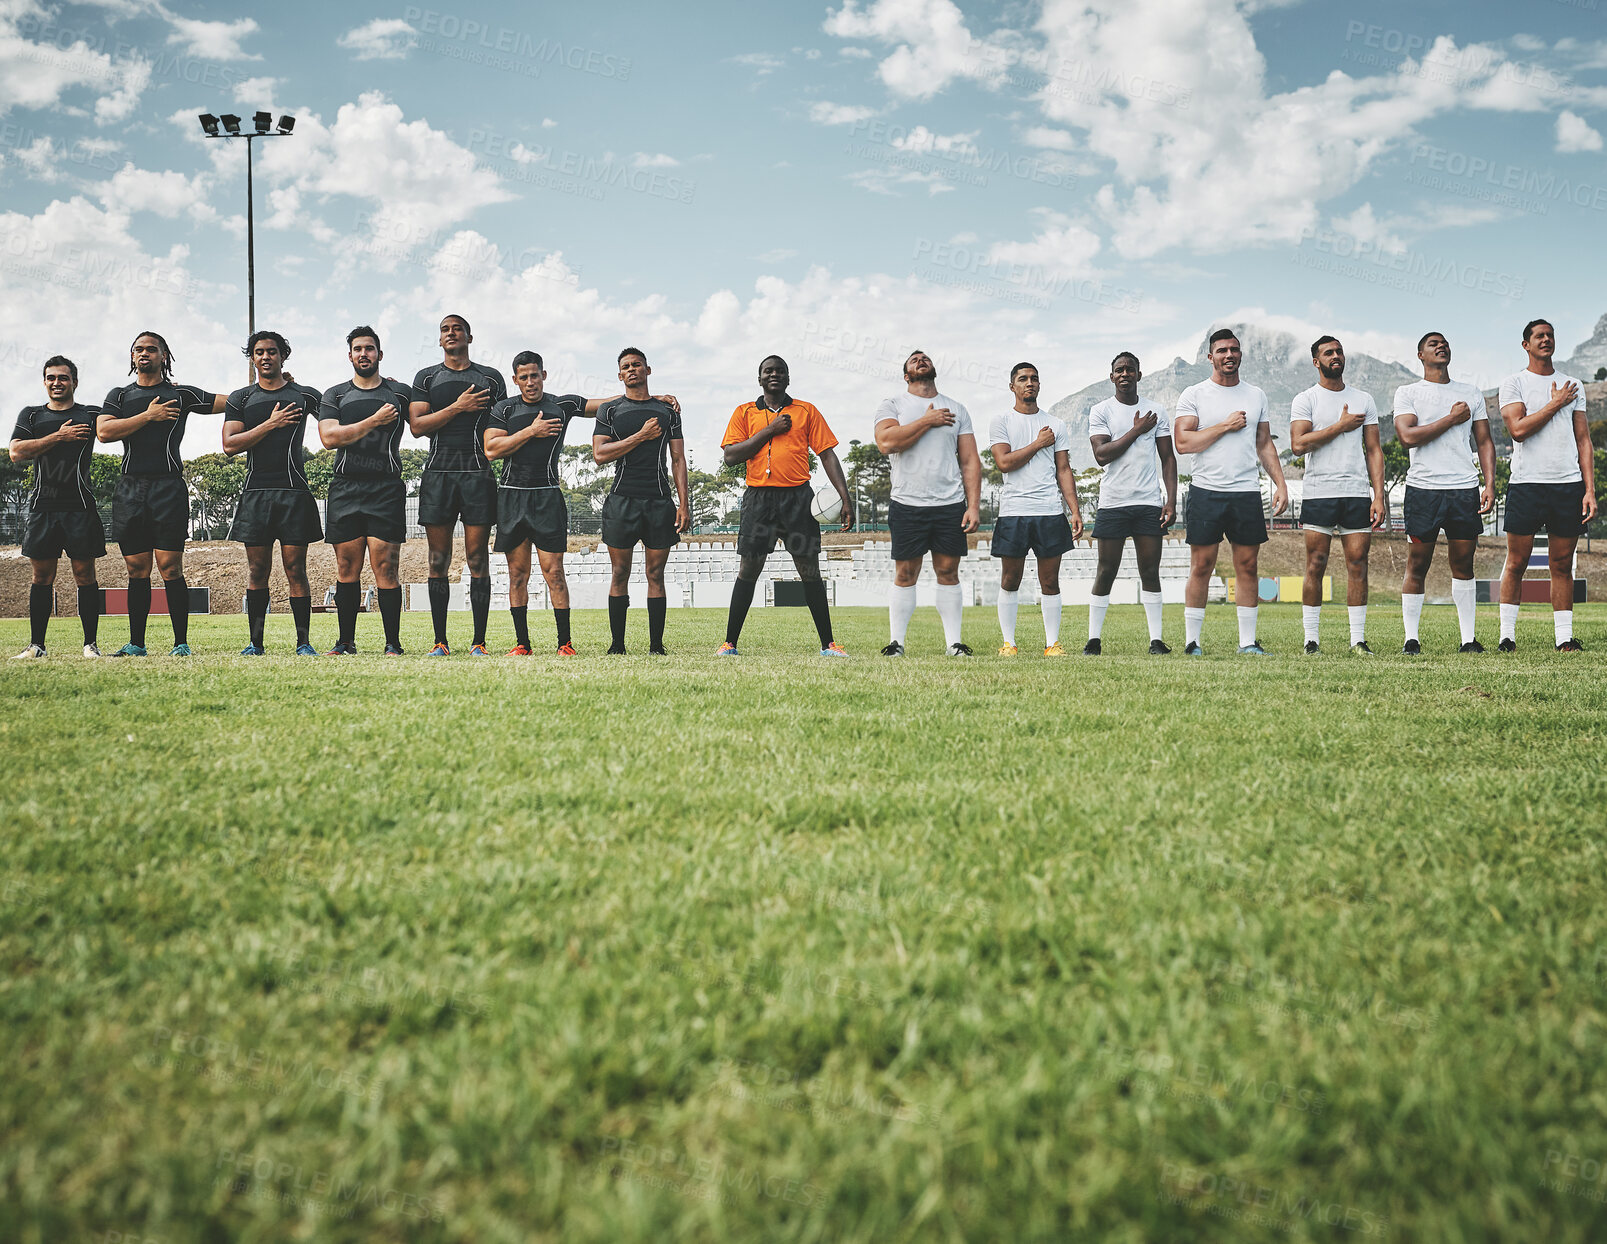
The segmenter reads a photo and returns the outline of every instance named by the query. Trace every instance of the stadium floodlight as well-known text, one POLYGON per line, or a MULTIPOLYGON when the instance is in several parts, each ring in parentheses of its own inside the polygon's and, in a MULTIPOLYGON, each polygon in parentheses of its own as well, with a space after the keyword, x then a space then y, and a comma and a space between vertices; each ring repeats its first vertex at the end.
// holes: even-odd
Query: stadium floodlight
POLYGON ((257 134, 265 134, 271 129, 273 120, 271 113, 264 111, 257 111, 253 118, 257 134))
POLYGON ((216 138, 220 134, 218 117, 209 113, 199 115, 199 120, 207 136, 216 138))
POLYGON ((229 135, 238 136, 241 134, 240 124, 242 119, 237 115, 233 114, 223 114, 220 119, 225 129, 227 130, 229 135))
POLYGON ((289 115, 281 115, 278 124, 278 133, 287 135, 292 132, 296 123, 296 118, 289 115))

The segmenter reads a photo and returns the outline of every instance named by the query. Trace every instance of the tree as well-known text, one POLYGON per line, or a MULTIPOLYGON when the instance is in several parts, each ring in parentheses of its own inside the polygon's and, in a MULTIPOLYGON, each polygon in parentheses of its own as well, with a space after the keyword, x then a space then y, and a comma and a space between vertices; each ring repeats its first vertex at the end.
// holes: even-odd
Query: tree
POLYGON ((226 529, 243 489, 247 474, 247 467, 244 455, 233 459, 220 452, 198 456, 185 462, 182 473, 194 506, 192 517, 207 534, 207 538, 221 538, 220 529, 226 529))
POLYGON ((851 492, 863 509, 858 518, 861 523, 876 523, 878 507, 885 507, 890 498, 891 484, 890 460, 873 444, 853 440, 845 457, 846 476, 851 492))
POLYGON ((416 491, 416 486, 421 478, 425 463, 428 457, 428 451, 420 449, 412 449, 404 448, 399 451, 403 481, 407 488, 408 495, 413 495, 416 491))
POLYGON ((1598 367, 1594 375, 1594 380, 1598 382, 1607 380, 1607 367, 1598 367))
POLYGON ((698 525, 711 525, 719 521, 721 514, 720 500, 722 495, 727 489, 720 476, 694 468, 689 468, 688 473, 689 500, 693 524, 698 525))
POLYGON ((1382 447, 1385 469, 1386 488, 1405 479, 1410 464, 1408 447, 1397 438, 1383 443, 1382 447))
POLYGON ((327 501, 332 480, 337 451, 332 449, 323 449, 305 459, 304 467, 309 486, 315 498, 327 501))
POLYGON ((91 489, 97 508, 103 510, 110 509, 113 503, 116 486, 121 474, 121 455, 97 452, 92 454, 90 466, 91 489))

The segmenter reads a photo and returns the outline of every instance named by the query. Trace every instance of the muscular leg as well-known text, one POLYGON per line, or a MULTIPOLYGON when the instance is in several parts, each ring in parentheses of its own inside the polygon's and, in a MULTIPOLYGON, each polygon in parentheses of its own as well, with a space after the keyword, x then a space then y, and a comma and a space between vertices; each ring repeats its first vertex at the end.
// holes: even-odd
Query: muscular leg
POLYGON ((49 619, 54 605, 54 593, 53 588, 58 568, 58 559, 53 557, 49 559, 30 559, 32 578, 29 597, 30 643, 44 649, 49 619))
POLYGON ((515 631, 517 644, 528 649, 530 645, 528 626, 528 588, 531 571, 531 542, 527 540, 505 553, 509 577, 509 608, 515 631))
POLYGON ((250 645, 260 648, 264 645, 265 621, 268 606, 273 547, 271 545, 246 546, 248 579, 247 608, 250 645))
POLYGON ((125 554, 124 558, 128 576, 128 606, 130 633, 130 644, 136 647, 144 647, 146 643, 146 632, 151 600, 151 576, 153 561, 153 552, 147 551, 142 553, 125 554))
POLYGON ((629 605, 629 582, 631 573, 633 546, 624 549, 607 545, 611 567, 611 580, 609 594, 609 611, 612 643, 610 653, 625 653, 625 636, 629 605))
POLYGON ((1468 643, 1475 638, 1476 590, 1473 582, 1474 557, 1478 541, 1474 538, 1465 540, 1447 540, 1449 562, 1452 574, 1452 593, 1463 644, 1468 643))
POLYGON ((1014 647, 1016 643, 1016 626, 1019 603, 1018 591, 1024 574, 1025 561, 1024 557, 1000 557, 1001 579, 997 611, 1002 637, 1006 645, 1014 647))
POLYGON ((1259 545, 1231 545, 1235 575, 1239 644, 1241 648, 1255 644, 1259 601, 1258 563, 1259 545))
POLYGON ((1322 579, 1326 574, 1331 550, 1332 536, 1327 533, 1309 530, 1305 532, 1306 569, 1302 590, 1302 622, 1305 641, 1309 644, 1319 642, 1322 599, 1322 579))
POLYGON ((94 644, 97 639, 100 610, 100 592, 96 576, 96 563, 94 559, 71 559, 71 567, 77 589, 77 603, 85 645, 94 644))
POLYGON ((564 564, 564 553, 537 550, 539 565, 548 589, 548 593, 555 619, 558 647, 571 647, 570 614, 570 600, 564 564))
POLYGON ((725 642, 733 646, 737 644, 754 596, 757 581, 768 559, 768 550, 760 552, 741 552, 736 582, 734 583, 729 606, 725 642))
POLYGON ((155 562, 163 581, 175 646, 187 643, 189 614, 188 586, 183 571, 183 548, 172 550, 155 550, 155 562))
POLYGON ((1369 590, 1369 556, 1372 536, 1370 530, 1341 536, 1341 542, 1346 561, 1347 577, 1347 612, 1351 646, 1365 641, 1365 627, 1369 590))
POLYGON ((1163 541, 1160 535, 1132 537, 1140 582, 1140 596, 1152 645, 1162 640, 1163 632, 1163 606, 1159 572, 1162 555, 1163 541))
POLYGON ((1109 598, 1120 569, 1125 549, 1125 539, 1107 539, 1097 540, 1098 554, 1095 580, 1090 594, 1088 620, 1088 644, 1084 653, 1097 653, 1103 626, 1110 602, 1109 598))
POLYGON ((288 584, 290 608, 293 616, 298 648, 309 643, 311 601, 306 569, 307 545, 287 545, 280 543, 281 562, 288 584))
POLYGON ((1507 532, 1507 554, 1501 578, 1500 601, 1502 605, 1518 605, 1521 601, 1521 585, 1533 548, 1534 536, 1507 532))
MULTIPOLYGON (((337 567, 336 604, 338 627, 338 643, 355 646, 356 618, 360 601, 360 580, 365 550, 372 543, 362 536, 333 545, 337 567)), ((376 583, 380 582, 378 561, 371 558, 374 566, 376 583)))
MULTIPOLYGON (((402 593, 398 578, 400 545, 370 537, 367 542, 369 562, 375 581, 380 612, 388 646, 400 650, 399 628, 402 603, 402 593)), ((359 551, 358 568, 360 573, 361 555, 359 551)))
POLYGON ((958 571, 960 556, 941 554, 934 551, 930 556, 937 581, 936 599, 938 612, 944 629, 946 649, 951 649, 962 640, 963 603, 959 587, 958 571))
POLYGON ((821 575, 818 556, 794 552, 792 556, 797 573, 802 581, 806 602, 817 630, 817 637, 823 651, 834 642, 825 583, 821 575))
POLYGON ((1432 564, 1437 537, 1431 537, 1424 541, 1410 540, 1408 546, 1407 569, 1402 584, 1402 610, 1406 641, 1410 643, 1419 639, 1420 618, 1424 602, 1426 576, 1432 564))
POLYGON ((1041 610, 1045 633, 1045 645, 1048 649, 1058 643, 1062 605, 1060 586, 1060 569, 1062 557, 1039 557, 1037 564, 1041 610))
POLYGON ((1573 557, 1577 542, 1577 537, 1551 537, 1548 548, 1548 566, 1550 574, 1551 601, 1554 614, 1555 644, 1560 645, 1573 640, 1573 557))
POLYGON ((922 565, 922 557, 894 561, 894 584, 889 596, 890 640, 902 646, 905 642, 908 626, 914 611, 916 595, 916 585, 922 565))
POLYGON ((663 635, 667 610, 667 603, 664 581, 664 572, 670 549, 644 548, 645 575, 647 582, 647 605, 649 625, 650 652, 658 653, 663 651, 663 635))
POLYGON ((465 523, 464 528, 466 561, 470 574, 469 593, 474 631, 473 645, 485 645, 491 594, 489 559, 489 525, 472 525, 465 523))
POLYGON ((453 528, 451 524, 432 524, 425 527, 428 550, 428 591, 436 644, 447 645, 446 621, 450 597, 450 584, 448 579, 453 549, 453 528))

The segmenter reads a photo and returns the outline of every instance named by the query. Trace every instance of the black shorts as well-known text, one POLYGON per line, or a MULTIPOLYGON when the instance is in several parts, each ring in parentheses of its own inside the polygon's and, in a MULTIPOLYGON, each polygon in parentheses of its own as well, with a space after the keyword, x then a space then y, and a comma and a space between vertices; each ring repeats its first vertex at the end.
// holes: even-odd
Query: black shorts
POLYGON ((818 558, 821 547, 820 524, 812 512, 814 492, 811 483, 795 486, 748 486, 741 499, 741 517, 737 546, 741 556, 763 558, 773 551, 778 539, 793 557, 818 558))
POLYGON ((1332 536, 1371 532, 1370 497, 1353 497, 1337 498, 1308 498, 1303 501, 1301 509, 1301 522, 1304 530, 1332 536))
POLYGON ((251 547, 268 546, 277 541, 284 545, 305 546, 322 540, 323 534, 316 501, 310 492, 297 489, 253 489, 241 494, 228 538, 251 547))
POLYGON ((124 555, 148 553, 154 549, 165 551, 183 551, 189 527, 190 497, 182 476, 126 476, 119 477, 113 500, 111 537, 124 555))
POLYGON ((1101 507, 1097 510, 1092 535, 1097 540, 1123 540, 1133 537, 1162 537, 1167 529, 1161 525, 1162 506, 1139 506, 1101 507))
POLYGON ((601 515, 601 543, 612 548, 629 548, 638 543, 649 549, 668 549, 680 540, 676 525, 676 504, 667 498, 642 498, 610 494, 606 500, 601 515))
POLYGON ((1059 557, 1072 547, 1074 542, 1068 520, 1062 515, 1002 516, 996 520, 992 535, 992 556, 996 558, 1024 558, 1030 550, 1039 559, 1059 557))
POLYGON ((1536 535, 1543 527, 1550 537, 1575 538, 1585 533, 1585 526, 1582 520, 1585 483, 1581 480, 1569 483, 1536 483, 1508 484, 1505 506, 1505 528, 1508 533, 1519 535, 1536 535))
POLYGON ((493 552, 506 553, 529 541, 539 550, 554 553, 567 551, 569 522, 567 503, 560 488, 518 488, 500 487, 498 497, 498 514, 497 531, 493 552))
POLYGON ((888 514, 891 539, 891 556, 894 561, 917 560, 928 552, 944 556, 963 557, 967 552, 967 539, 961 525, 965 510, 964 502, 934 506, 914 506, 890 500, 888 514))
POLYGON ((418 523, 425 526, 452 525, 461 520, 465 526, 493 526, 497 520, 497 479, 488 471, 447 471, 426 469, 420 479, 418 523))
POLYGON ((362 538, 371 538, 394 544, 404 543, 406 538, 406 486, 400 478, 350 478, 336 477, 331 481, 325 515, 325 539, 331 544, 340 544, 362 538))
POLYGON ((1480 490, 1477 486, 1455 489, 1427 489, 1407 485, 1403 507, 1404 525, 1410 539, 1418 543, 1432 542, 1442 530, 1447 539, 1463 540, 1476 539, 1483 533, 1484 523, 1479 511, 1480 490))
POLYGON ((55 560, 64 552, 71 559, 77 561, 90 560, 104 556, 106 549, 103 526, 99 514, 93 510, 81 511, 38 511, 28 513, 21 548, 22 555, 27 558, 55 560))
POLYGON ((1264 544, 1268 538, 1260 491, 1222 492, 1193 486, 1188 494, 1186 516, 1186 541, 1190 546, 1215 545, 1225 538, 1232 544, 1246 546, 1264 544))

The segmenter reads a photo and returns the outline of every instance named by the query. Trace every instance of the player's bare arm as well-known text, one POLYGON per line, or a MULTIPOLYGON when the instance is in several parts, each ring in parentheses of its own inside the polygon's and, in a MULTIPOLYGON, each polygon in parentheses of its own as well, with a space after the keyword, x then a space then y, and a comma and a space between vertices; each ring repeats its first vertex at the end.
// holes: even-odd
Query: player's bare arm
POLYGON ((691 527, 691 514, 689 502, 689 491, 688 470, 683 439, 673 439, 669 442, 672 477, 677 496, 677 531, 683 533, 691 527))
POLYGON ((968 534, 978 530, 980 511, 981 462, 974 435, 962 434, 957 437, 956 452, 960 467, 966 506, 961 524, 962 530, 968 534))
MULTIPOLYGON (((1397 437, 1409 448, 1417 448, 1429 443, 1456 427, 1469 422, 1472 418, 1471 408, 1464 402, 1456 402, 1443 418, 1419 425, 1415 412, 1398 413, 1394 420, 1397 437)), ((1478 430, 1476 426, 1474 433, 1477 438, 1478 430)))
POLYGON ((878 422, 874 430, 874 437, 877 449, 885 455, 904 451, 913 446, 921 437, 934 428, 955 425, 956 417, 952 411, 945 407, 939 408, 934 403, 929 405, 927 412, 919 418, 906 425, 895 419, 884 419, 878 422))
POLYGON ((1070 522, 1074 541, 1084 536, 1084 523, 1080 510, 1080 502, 1076 488, 1075 475, 1071 467, 1068 452, 1062 450, 1055 453, 1056 480, 1063 499, 1070 512, 1070 522))
POLYGON ((728 465, 736 465, 750 460, 759 454, 771 440, 790 431, 792 426, 791 416, 784 410, 775 416, 766 426, 750 437, 723 447, 724 462, 728 465))
POLYGON ((1101 466, 1106 466, 1122 457, 1136 441, 1156 427, 1159 418, 1154 411, 1148 411, 1135 415, 1133 426, 1119 437, 1114 438, 1102 433, 1090 438, 1096 463, 1101 466))
POLYGON ((1473 424, 1473 435, 1483 481, 1480 496, 1480 514, 1487 514, 1494 508, 1495 500, 1494 488, 1495 478, 1495 450, 1487 419, 1473 424))
MULTIPOLYGON (((593 459, 599 465, 606 464, 624 456, 641 444, 661 436, 663 431, 656 417, 650 417, 636 434, 620 439, 612 439, 603 434, 593 434, 593 459)), ((672 442, 672 450, 674 444, 682 442, 672 442)))
POLYGON ((1310 420, 1301 419, 1291 421, 1291 450, 1299 457, 1335 440, 1339 437, 1364 426, 1366 417, 1365 412, 1351 412, 1347 403, 1342 408, 1340 418, 1324 429, 1316 429, 1310 420))
POLYGON ((1531 413, 1522 402, 1508 403, 1500 408, 1502 419, 1513 441, 1520 442, 1535 434, 1561 410, 1571 407, 1578 398, 1578 388, 1571 380, 1559 386, 1554 381, 1551 387, 1551 399, 1531 413))
POLYGON ((1374 529, 1382 528, 1388 520, 1389 512, 1385 475, 1385 464, 1379 428, 1376 424, 1363 428, 1363 444, 1372 495, 1369 507, 1369 522, 1374 529))
POLYGON ((86 439, 94 431, 88 423, 64 423, 57 431, 35 439, 15 439, 10 442, 8 449, 11 460, 19 463, 29 461, 40 456, 56 446, 86 439))
POLYGON ((242 421, 230 420, 224 424, 222 442, 224 452, 232 456, 252 448, 274 431, 296 422, 304 413, 302 407, 297 404, 284 405, 276 403, 270 417, 252 429, 246 429, 242 421))
POLYGON ((320 442, 324 448, 338 448, 358 442, 374 430, 392 424, 401 416, 395 404, 387 403, 372 414, 353 424, 344 425, 337 419, 320 419, 318 426, 320 442))
POLYGON ((1274 492, 1272 510, 1273 515, 1281 514, 1288 508, 1288 492, 1277 449, 1272 437, 1270 424, 1260 423, 1257 428, 1256 439, 1257 456, 1268 475, 1274 481, 1274 492))
POLYGON ((1012 450, 1007 442, 997 442, 991 446, 995 465, 1002 473, 1011 473, 1024 467, 1040 452, 1053 446, 1056 436, 1054 429, 1047 425, 1041 428, 1037 436, 1032 442, 1018 450, 1012 450))
POLYGON ((1248 427, 1247 412, 1240 410, 1231 412, 1227 418, 1204 429, 1198 428, 1198 415, 1181 415, 1173 423, 1173 437, 1177 451, 1183 453, 1197 453, 1209 448, 1224 436, 1248 427))

